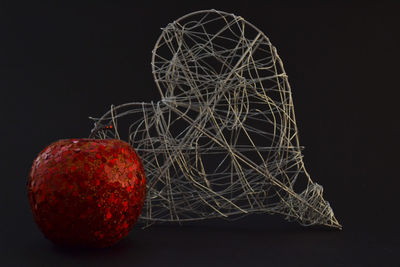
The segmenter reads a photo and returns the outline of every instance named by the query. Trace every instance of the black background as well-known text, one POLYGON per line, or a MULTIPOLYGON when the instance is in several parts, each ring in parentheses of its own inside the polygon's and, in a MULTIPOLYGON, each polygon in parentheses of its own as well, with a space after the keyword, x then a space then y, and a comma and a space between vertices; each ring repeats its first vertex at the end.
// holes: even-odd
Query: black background
POLYGON ((397 215, 399 200, 398 154, 399 148, 398 90, 400 5, 394 1, 375 4, 356 2, 344 4, 253 2, 228 3, 189 1, 182 3, 172 1, 123 4, 110 1, 95 1, 89 5, 20 3, 1 1, 0 6, 0 55, 1 121, 2 125, 0 251, 2 265, 31 266, 79 265, 187 266, 400 266, 400 247, 397 215), (112 105, 135 101, 158 100, 158 93, 152 78, 150 62, 153 46, 163 27, 168 23, 191 11, 211 8, 219 9, 242 16, 263 30, 277 48, 283 61, 291 83, 301 144, 305 146, 305 162, 313 180, 324 186, 325 197, 331 204, 338 219, 345 228, 340 232, 318 227, 305 228, 275 216, 263 215, 251 216, 236 222, 215 221, 178 226, 165 225, 133 230, 129 236, 113 247, 101 250, 66 249, 55 246, 44 238, 36 226, 30 213, 25 185, 31 164, 39 151, 55 140, 72 137, 87 137, 93 125, 87 116, 100 116, 112 105))

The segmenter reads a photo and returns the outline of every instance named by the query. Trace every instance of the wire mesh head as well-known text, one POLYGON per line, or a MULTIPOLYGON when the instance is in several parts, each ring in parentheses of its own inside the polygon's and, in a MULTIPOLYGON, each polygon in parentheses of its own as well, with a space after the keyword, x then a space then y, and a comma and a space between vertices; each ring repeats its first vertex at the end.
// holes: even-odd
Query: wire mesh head
POLYGON ((298 136, 290 87, 281 59, 265 34, 241 17, 215 10, 206 10, 189 14, 167 25, 158 40, 153 51, 152 63, 154 78, 162 99, 155 103, 129 103, 113 108, 97 121, 92 135, 101 138, 120 138, 119 121, 128 119, 127 138, 142 157, 148 179, 148 193, 141 217, 147 224, 165 221, 180 222, 220 217, 231 219, 252 213, 284 214, 288 220, 296 220, 304 225, 320 224, 340 228, 328 203, 322 196, 322 186, 312 182, 304 167, 298 136), (114 124, 113 131, 100 128, 104 124, 114 124))

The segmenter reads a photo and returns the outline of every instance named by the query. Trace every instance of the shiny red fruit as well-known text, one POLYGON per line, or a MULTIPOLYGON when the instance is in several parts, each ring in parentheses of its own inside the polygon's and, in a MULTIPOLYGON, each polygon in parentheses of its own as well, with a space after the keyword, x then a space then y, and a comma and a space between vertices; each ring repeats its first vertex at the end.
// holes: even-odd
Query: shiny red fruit
POLYGON ((43 150, 34 161, 28 183, 28 195, 35 221, 45 237, 58 244, 98 247, 104 247, 112 245, 128 234, 138 219, 145 198, 146 182, 144 170, 140 159, 134 150, 128 143, 114 139, 99 140, 91 139, 68 139, 55 142, 43 150))

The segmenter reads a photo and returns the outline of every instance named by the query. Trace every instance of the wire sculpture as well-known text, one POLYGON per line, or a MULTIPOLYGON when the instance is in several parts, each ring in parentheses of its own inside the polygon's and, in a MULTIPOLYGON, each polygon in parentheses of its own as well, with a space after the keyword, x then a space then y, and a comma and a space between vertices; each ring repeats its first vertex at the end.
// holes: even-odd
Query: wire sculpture
POLYGON ((148 226, 158 222, 182 222, 215 218, 235 219, 254 213, 283 214, 287 220, 296 220, 304 226, 317 224, 342 229, 328 202, 323 199, 323 187, 312 181, 304 166, 298 135, 290 86, 282 62, 275 48, 263 32, 239 16, 215 10, 203 10, 186 15, 164 27, 152 53, 152 68, 155 81, 162 99, 149 103, 130 103, 114 106, 100 118, 92 118, 96 123, 91 134, 92 138, 119 138, 124 131, 129 142, 141 156, 148 180, 147 195, 140 220, 148 226))

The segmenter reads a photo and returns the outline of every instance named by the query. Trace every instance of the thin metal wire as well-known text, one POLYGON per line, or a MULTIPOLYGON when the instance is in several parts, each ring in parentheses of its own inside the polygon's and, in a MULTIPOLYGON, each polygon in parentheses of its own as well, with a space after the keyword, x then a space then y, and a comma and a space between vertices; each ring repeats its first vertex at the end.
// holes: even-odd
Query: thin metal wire
POLYGON ((148 103, 129 103, 113 107, 100 118, 91 118, 96 121, 90 137, 101 138, 121 138, 121 122, 117 125, 117 121, 128 119, 128 141, 141 156, 148 179, 147 196, 140 219, 148 226, 157 222, 180 222, 217 218, 234 219, 252 213, 283 214, 287 220, 295 220, 304 226, 318 224, 341 229, 328 202, 323 199, 323 187, 312 181, 304 166, 298 135, 290 86, 280 58, 277 51, 263 32, 239 16, 215 10, 205 10, 188 14, 166 26, 156 43, 152 56, 153 75, 161 96, 161 101, 148 103), (114 125, 111 129, 103 125, 114 125))

